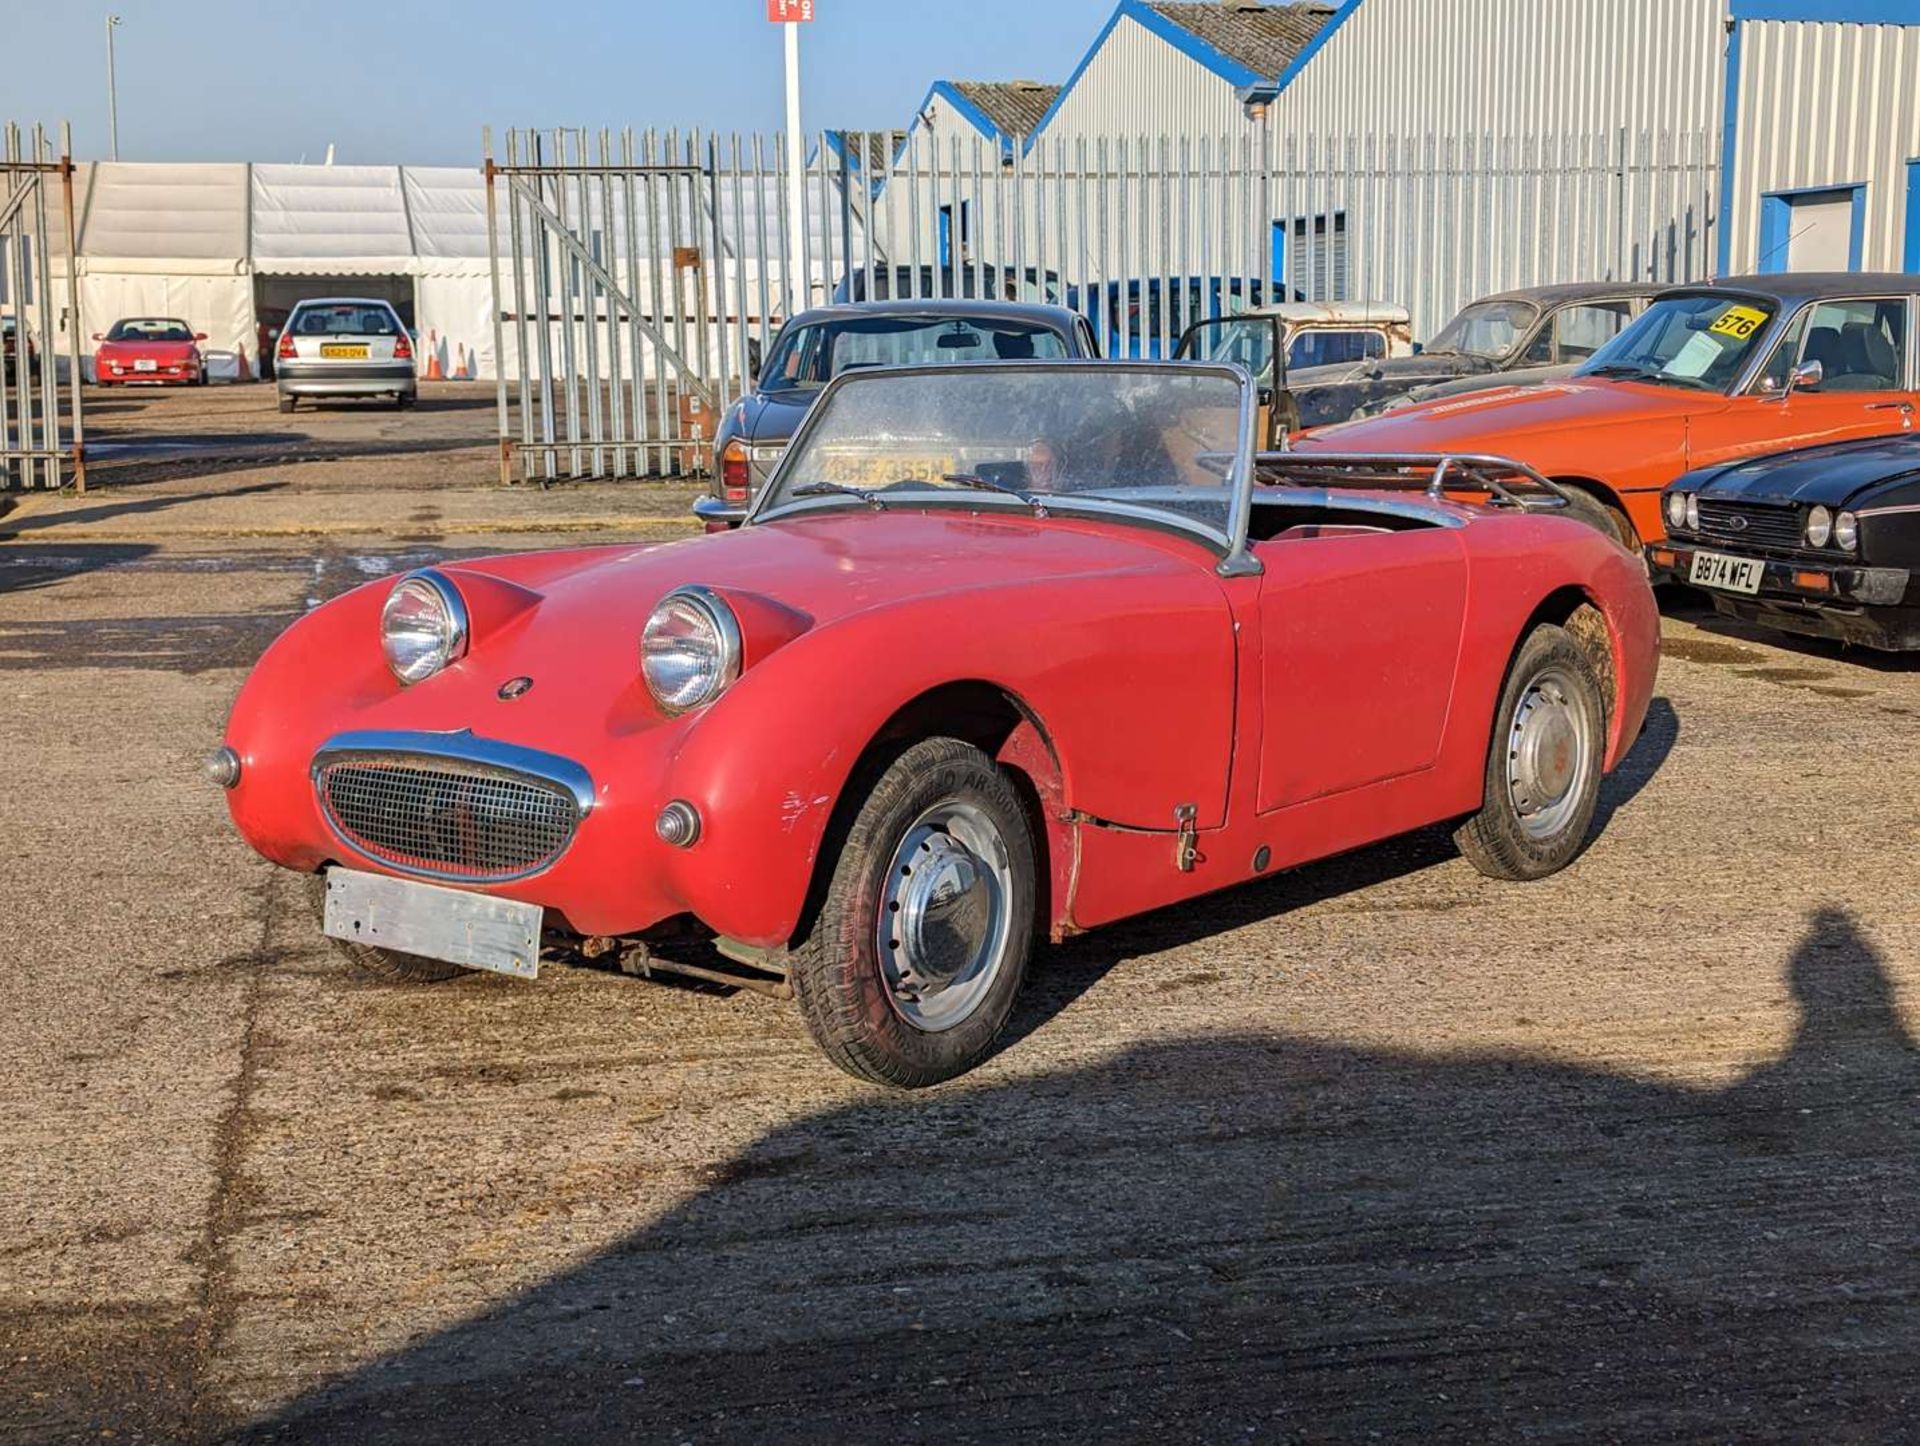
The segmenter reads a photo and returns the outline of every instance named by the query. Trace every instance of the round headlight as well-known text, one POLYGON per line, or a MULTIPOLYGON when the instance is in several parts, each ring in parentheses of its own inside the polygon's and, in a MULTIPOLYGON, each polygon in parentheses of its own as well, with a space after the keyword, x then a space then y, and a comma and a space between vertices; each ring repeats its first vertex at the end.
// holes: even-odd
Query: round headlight
POLYGON ((1680 492, 1672 492, 1667 495, 1666 504, 1666 517, 1669 528, 1680 528, 1685 525, 1686 515, 1687 494, 1680 492))
POLYGON ((1833 525, 1833 542, 1837 547, 1850 552, 1856 550, 1858 543, 1858 519, 1855 513, 1843 510, 1836 515, 1833 525))
POLYGON ((1832 533, 1832 515, 1825 506, 1815 506, 1809 511, 1806 521, 1806 540, 1810 546, 1818 548, 1826 545, 1832 533))
POLYGON ((1700 527, 1700 507, 1698 494, 1690 493, 1686 495, 1685 510, 1685 517, 1686 527, 1692 531, 1698 531, 1700 527))
POLYGON ((664 712, 681 713, 713 701, 738 677, 742 646, 737 622, 729 606, 705 588, 687 587, 672 592, 660 601, 644 627, 641 648, 642 673, 651 695, 664 712))
POLYGON ((468 640, 467 612, 454 585, 437 571, 426 570, 403 577, 389 595, 381 614, 382 644, 389 667, 403 685, 412 685, 433 675, 464 655, 468 640))

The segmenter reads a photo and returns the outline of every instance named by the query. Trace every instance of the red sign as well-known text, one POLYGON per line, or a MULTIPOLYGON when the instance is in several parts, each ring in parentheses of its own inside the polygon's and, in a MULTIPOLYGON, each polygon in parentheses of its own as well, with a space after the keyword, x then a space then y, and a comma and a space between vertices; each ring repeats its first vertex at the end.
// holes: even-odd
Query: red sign
POLYGON ((815 0, 767 0, 767 20, 775 23, 811 22, 815 17, 815 0))

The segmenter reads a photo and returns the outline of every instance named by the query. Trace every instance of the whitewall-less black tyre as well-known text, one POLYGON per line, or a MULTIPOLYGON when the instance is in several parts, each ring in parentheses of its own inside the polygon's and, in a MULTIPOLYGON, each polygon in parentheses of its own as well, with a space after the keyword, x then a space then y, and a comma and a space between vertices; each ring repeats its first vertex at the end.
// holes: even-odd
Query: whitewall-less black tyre
POLYGON ((1585 649, 1563 628, 1542 624, 1525 637, 1512 663, 1495 716, 1485 775, 1483 807, 1456 830, 1455 841, 1472 864, 1487 876, 1520 881, 1542 878, 1568 865, 1584 848, 1598 798, 1606 745, 1607 711, 1605 694, 1585 649))
POLYGON ((861 1078, 902 1087, 928 1086, 963 1074, 986 1057, 1012 1010, 1035 938, 1035 848, 1025 806, 1008 777, 979 749, 958 740, 937 737, 908 747, 879 775, 853 817, 811 932, 794 954, 791 973, 797 1001, 812 1037, 835 1064, 861 1078))

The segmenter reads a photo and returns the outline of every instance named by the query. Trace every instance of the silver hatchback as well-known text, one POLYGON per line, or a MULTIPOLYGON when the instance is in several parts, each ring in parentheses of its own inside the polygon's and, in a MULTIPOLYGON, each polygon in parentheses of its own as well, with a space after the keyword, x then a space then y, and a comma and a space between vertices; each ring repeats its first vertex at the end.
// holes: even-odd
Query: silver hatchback
POLYGON ((280 335, 274 356, 280 412, 293 412, 299 397, 391 396, 402 409, 414 403, 417 391, 412 340, 393 308, 385 301, 359 298, 330 298, 303 300, 294 307, 280 335))

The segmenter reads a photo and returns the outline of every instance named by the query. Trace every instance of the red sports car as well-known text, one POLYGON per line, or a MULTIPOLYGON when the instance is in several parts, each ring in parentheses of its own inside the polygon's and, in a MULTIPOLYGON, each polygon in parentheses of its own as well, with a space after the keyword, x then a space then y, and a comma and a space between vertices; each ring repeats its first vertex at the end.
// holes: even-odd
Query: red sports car
POLYGON ((1560 870, 1585 844, 1600 780, 1637 738, 1657 674, 1657 614, 1638 558, 1558 511, 1552 486, 1497 460, 1255 454, 1255 391, 1241 369, 1188 363, 1033 362, 851 372, 826 388, 741 530, 697 539, 463 561, 362 587, 302 617, 258 663, 208 764, 244 837, 270 861, 324 879, 324 929, 361 968, 422 981, 476 968, 533 976, 542 957, 691 972, 794 997, 822 1050, 851 1073, 908 1087, 951 1078, 983 1059, 1008 1016, 1034 945, 1443 820, 1483 872, 1522 881, 1560 870), (1463 506, 1442 495, 1452 482, 1493 502, 1463 506))
POLYGON ((207 339, 206 334, 193 332, 182 320, 167 318, 130 318, 117 321, 107 334, 94 333, 93 339, 100 344, 95 353, 95 380, 100 385, 129 384, 166 384, 203 385, 207 379, 203 357, 197 344, 207 339))

